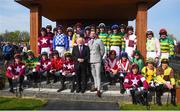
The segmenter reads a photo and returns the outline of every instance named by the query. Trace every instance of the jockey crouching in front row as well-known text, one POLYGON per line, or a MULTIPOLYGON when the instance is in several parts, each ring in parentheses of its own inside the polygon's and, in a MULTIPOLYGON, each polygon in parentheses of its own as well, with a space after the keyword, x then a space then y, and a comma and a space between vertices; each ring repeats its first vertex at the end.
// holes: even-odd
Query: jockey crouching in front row
POLYGON ((52 53, 51 65, 51 69, 50 72, 52 75, 54 79, 54 82, 52 83, 56 83, 60 78, 62 74, 63 64, 63 59, 59 56, 59 52, 56 50, 55 49, 52 53))
POLYGON ((126 74, 130 72, 130 66, 131 66, 130 62, 128 58, 128 54, 126 52, 122 52, 121 57, 121 58, 117 63, 119 76, 120 86, 120 91, 122 95, 125 91, 123 84, 124 83, 124 79, 126 75, 126 74))
POLYGON ((40 77, 40 83, 42 81, 42 77, 45 77, 46 79, 46 84, 49 84, 50 82, 50 76, 51 62, 49 58, 48 60, 48 53, 44 52, 41 54, 41 57, 36 67, 36 71, 38 72, 38 76, 40 77))
POLYGON ((126 77, 125 75, 124 84, 123 83, 124 87, 127 91, 128 93, 130 90, 130 93, 132 97, 132 102, 133 104, 137 104, 140 103, 138 104, 148 105, 146 104, 147 100, 147 96, 148 84, 145 78, 146 77, 144 77, 140 74, 138 65, 137 64, 133 64, 131 68, 131 69, 130 73, 127 73, 126 77))
POLYGON ((24 61, 26 65, 26 71, 25 69, 26 74, 25 74, 27 77, 28 82, 29 80, 29 86, 30 88, 33 82, 35 84, 32 86, 37 87, 38 77, 37 71, 36 70, 36 66, 38 62, 38 58, 34 56, 34 54, 30 49, 27 53, 27 57, 28 55, 27 59, 24 60, 24 61))
POLYGON ((169 62, 168 59, 163 59, 162 58, 160 67, 157 68, 157 72, 156 72, 158 84, 156 86, 156 93, 157 95, 156 100, 157 104, 161 106, 162 105, 161 98, 161 97, 165 91, 170 91, 171 95, 171 105, 172 103, 175 107, 176 105, 176 95, 175 82, 174 73, 173 69, 169 66, 169 62))
POLYGON ((57 92, 63 91, 65 88, 65 83, 66 79, 70 79, 71 83, 71 91, 69 92, 73 93, 75 90, 75 82, 76 78, 75 73, 74 60, 73 62, 72 56, 70 52, 66 52, 65 55, 65 59, 63 63, 62 75, 61 82, 61 86, 60 90, 59 88, 57 92))
POLYGON ((148 98, 149 96, 149 101, 152 101, 152 96, 154 95, 155 97, 156 85, 157 82, 156 73, 155 60, 152 58, 148 58, 146 62, 146 66, 144 67, 143 67, 142 71, 141 71, 143 76, 145 77, 147 82, 148 82, 149 86, 148 91, 150 92, 148 98))
POLYGON ((114 71, 118 68, 117 63, 119 61, 117 57, 116 56, 116 51, 115 50, 111 50, 109 54, 109 57, 106 58, 104 66, 106 68, 104 68, 106 73, 105 73, 109 82, 110 82, 110 85, 114 85, 119 77, 118 76, 117 71, 114 71))
POLYGON ((10 88, 10 92, 14 93, 14 86, 13 81, 15 81, 19 83, 19 90, 20 92, 23 91, 23 85, 25 70, 25 65, 22 61, 21 55, 17 54, 14 56, 14 60, 13 63, 9 65, 6 72, 6 76, 7 76, 10 88))

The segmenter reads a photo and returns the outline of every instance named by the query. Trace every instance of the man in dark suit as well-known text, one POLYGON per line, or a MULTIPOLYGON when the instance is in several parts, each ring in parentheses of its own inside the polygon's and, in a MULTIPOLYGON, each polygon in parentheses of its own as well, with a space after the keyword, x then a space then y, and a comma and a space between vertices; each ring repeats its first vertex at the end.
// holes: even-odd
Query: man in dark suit
POLYGON ((83 34, 80 34, 78 38, 77 39, 77 46, 74 46, 73 48, 72 55, 75 61, 76 78, 77 84, 76 91, 78 94, 81 90, 81 93, 84 93, 86 89, 87 85, 87 67, 90 57, 90 52, 89 47, 88 47, 84 45, 84 41, 83 34))

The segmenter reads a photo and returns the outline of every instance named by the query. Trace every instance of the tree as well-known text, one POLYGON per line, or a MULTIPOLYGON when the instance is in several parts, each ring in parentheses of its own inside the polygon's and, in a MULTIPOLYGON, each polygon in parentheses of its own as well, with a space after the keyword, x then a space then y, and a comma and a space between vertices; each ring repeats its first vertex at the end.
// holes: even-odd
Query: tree
POLYGON ((30 37, 29 36, 29 32, 25 31, 22 31, 22 32, 18 30, 16 31, 10 32, 6 30, 5 33, 0 34, 0 39, 4 40, 2 41, 16 42, 28 42, 30 37))

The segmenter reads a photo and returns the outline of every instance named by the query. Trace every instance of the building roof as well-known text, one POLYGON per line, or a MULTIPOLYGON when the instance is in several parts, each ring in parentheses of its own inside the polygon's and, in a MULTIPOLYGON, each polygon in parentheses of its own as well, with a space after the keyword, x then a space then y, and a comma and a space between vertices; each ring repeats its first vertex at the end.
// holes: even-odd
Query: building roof
POLYGON ((15 0, 15 1, 28 8, 29 8, 34 5, 39 5, 37 6, 41 7, 41 15, 53 21, 61 20, 78 19, 86 19, 101 20, 99 19, 107 20, 111 19, 122 20, 133 20, 136 18, 137 8, 137 4, 142 2, 147 4, 149 10, 149 8, 150 8, 160 1, 161 0, 15 0))

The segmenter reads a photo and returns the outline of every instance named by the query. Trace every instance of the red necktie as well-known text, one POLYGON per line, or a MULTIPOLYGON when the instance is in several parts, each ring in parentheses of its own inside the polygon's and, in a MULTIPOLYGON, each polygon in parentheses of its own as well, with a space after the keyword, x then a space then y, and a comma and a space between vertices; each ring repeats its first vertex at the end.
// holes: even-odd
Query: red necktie
POLYGON ((81 44, 80 47, 80 55, 82 55, 83 46, 81 44))

